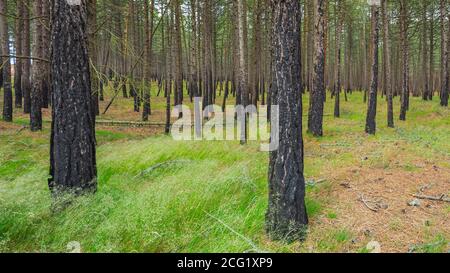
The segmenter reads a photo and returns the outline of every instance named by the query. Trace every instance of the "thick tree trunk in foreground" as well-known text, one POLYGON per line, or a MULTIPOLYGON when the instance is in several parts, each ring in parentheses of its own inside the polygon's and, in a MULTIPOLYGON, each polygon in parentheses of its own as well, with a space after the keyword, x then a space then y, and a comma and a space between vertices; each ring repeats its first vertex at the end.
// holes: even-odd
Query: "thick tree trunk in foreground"
POLYGON ((52 66, 52 82, 53 86, 52 101, 52 122, 49 187, 53 194, 62 193, 69 193, 78 194, 96 191, 97 183, 96 155, 94 119, 91 100, 91 88, 87 33, 87 16, 86 1, 81 1, 81 5, 68 5, 66 0, 55 0, 52 11, 52 47, 53 53, 52 66))
POLYGON ((325 86, 325 56, 324 45, 325 37, 324 26, 325 28, 324 14, 325 0, 317 0, 317 12, 315 20, 315 52, 314 67, 313 84, 310 97, 311 102, 310 103, 308 126, 309 132, 316 136, 323 136, 323 116, 324 108, 325 86))
POLYGON ((388 127, 394 128, 395 124, 394 123, 393 100, 393 94, 391 78, 391 67, 390 52, 389 29, 389 24, 388 7, 387 9, 388 4, 388 0, 382 0, 382 6, 383 28, 383 53, 384 75, 385 73, 384 82, 384 89, 386 94, 387 100, 387 119, 388 127))
POLYGON ((372 54, 373 59, 372 62, 372 70, 371 83, 369 97, 368 109, 366 121, 366 133, 371 134, 376 134, 376 119, 377 103, 378 81, 378 73, 379 61, 378 57, 379 41, 379 29, 380 31, 379 22, 379 7, 375 6, 372 6, 372 19, 373 23, 372 44, 373 53, 372 54))
MULTIPOLYGON (((11 71, 11 67, 9 58, 4 58, 6 59, 2 59, 2 63, 0 63, 0 67, 4 62, 2 74, 4 92, 3 111, 3 120, 11 123, 13 116, 13 101, 12 94, 11 71)), ((8 21, 6 16, 7 12, 7 0, 0 0, 0 35, 1 51, 3 55, 9 56, 10 54, 9 44, 8 29, 8 21)))
POLYGON ((304 198, 305 194, 305 184, 303 172, 304 168, 303 158, 302 117, 301 87, 300 40, 300 26, 301 14, 299 0, 271 0, 271 6, 273 14, 273 26, 272 30, 273 40, 273 61, 272 104, 279 106, 280 121, 279 126, 279 150, 271 152, 269 168, 269 206, 266 217, 267 231, 272 238, 290 241, 304 238, 304 233, 307 226, 308 220, 304 198))

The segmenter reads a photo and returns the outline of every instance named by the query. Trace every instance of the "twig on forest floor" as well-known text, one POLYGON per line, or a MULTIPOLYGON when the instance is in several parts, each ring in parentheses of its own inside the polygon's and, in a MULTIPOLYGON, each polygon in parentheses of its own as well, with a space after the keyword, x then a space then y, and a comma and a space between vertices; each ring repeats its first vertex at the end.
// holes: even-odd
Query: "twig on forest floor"
POLYGON ((18 134, 22 132, 24 130, 30 127, 26 126, 23 126, 15 132, 17 133, 15 134, 18 134))
POLYGON ((142 171, 133 178, 135 178, 146 175, 154 171, 155 170, 168 165, 172 165, 186 163, 192 162, 189 160, 171 160, 173 161, 168 161, 159 163, 152 166, 147 169, 142 171))
POLYGON ((374 212, 378 212, 379 210, 379 206, 380 205, 376 204, 376 207, 374 207, 368 204, 371 203, 375 203, 372 201, 366 200, 364 197, 364 195, 360 195, 359 199, 358 200, 362 202, 368 209, 374 212))
POLYGON ((437 201, 446 202, 450 202, 450 198, 449 198, 444 194, 443 194, 439 196, 429 196, 420 194, 417 194, 413 195, 415 198, 428 200, 437 201))
POLYGON ((244 240, 250 245, 253 247, 252 251, 253 250, 259 253, 265 253, 268 251, 264 251, 259 248, 252 240, 241 234, 228 225, 224 222, 218 218, 214 216, 206 211, 203 211, 207 214, 206 215, 215 220, 221 224, 226 228, 239 237, 244 240))

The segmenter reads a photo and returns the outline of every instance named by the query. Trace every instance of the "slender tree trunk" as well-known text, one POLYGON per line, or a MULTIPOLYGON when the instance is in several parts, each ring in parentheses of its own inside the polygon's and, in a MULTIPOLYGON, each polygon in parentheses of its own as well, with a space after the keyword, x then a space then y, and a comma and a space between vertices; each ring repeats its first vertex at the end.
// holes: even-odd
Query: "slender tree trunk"
MULTIPOLYGON (((37 131, 42 130, 42 113, 41 109, 44 103, 42 102, 45 100, 46 96, 43 91, 43 78, 45 73, 43 73, 44 67, 42 61, 38 60, 34 60, 32 68, 32 80, 31 101, 30 124, 30 130, 34 132, 37 131)), ((43 45, 42 34, 44 26, 42 20, 35 20, 34 24, 33 47, 32 51, 34 57, 42 58, 43 49, 43 45)), ((42 0, 35 0, 34 5, 34 16, 38 18, 42 17, 42 0)))
POLYGON ((315 53, 314 64, 313 85, 310 96, 310 104, 308 126, 309 132, 316 136, 323 136, 323 122, 324 102, 323 100, 325 96, 325 54, 324 49, 325 33, 324 29, 325 25, 324 8, 326 0, 317 0, 316 5, 317 10, 315 20, 315 53))
MULTIPOLYGON (((246 49, 245 45, 246 45, 245 39, 246 40, 245 32, 246 26, 244 23, 245 21, 244 17, 247 16, 244 4, 244 0, 238 0, 239 28, 239 88, 241 96, 241 103, 245 108, 248 104, 248 89, 247 82, 248 78, 247 73, 247 64, 245 56, 246 49)), ((244 123, 242 127, 240 139, 241 139, 241 144, 245 144, 247 141, 247 114, 243 121, 244 123)))
MULTIPOLYGON (((23 14, 24 5, 22 1, 17 1, 17 13, 19 17, 15 20, 16 24, 15 41, 16 55, 23 56, 22 44, 22 40, 23 36, 22 37, 24 23, 23 14)), ((22 94, 21 80, 22 76, 23 60, 17 57, 15 65, 14 81, 15 101, 15 108, 21 108, 22 106, 23 92, 22 94)))
MULTIPOLYGON (((21 85, 23 96, 23 110, 25 114, 30 114, 31 110, 31 84, 30 80, 31 72, 31 59, 22 59, 22 70, 21 85)), ((23 24, 22 41, 22 51, 23 55, 27 56, 31 56, 30 41, 30 19, 29 21, 30 13, 29 9, 30 5, 30 0, 24 0, 20 2, 24 4, 22 17, 24 18, 23 24)))
POLYGON ((429 82, 428 55, 427 34, 428 25, 427 22, 427 18, 428 0, 423 0, 422 22, 422 65, 423 73, 422 71, 423 79, 423 84, 422 97, 424 101, 428 100, 430 91, 429 88, 429 82))
POLYGON ((145 42, 144 55, 143 60, 144 58, 143 84, 142 88, 143 88, 144 97, 143 114, 143 118, 142 116, 143 121, 148 121, 149 117, 151 114, 151 101, 150 103, 151 97, 151 69, 150 69, 152 49, 152 35, 153 27, 154 5, 154 0, 151 0, 150 9, 149 6, 148 0, 146 0, 144 5, 145 19, 145 24, 144 28, 145 32, 145 42))
POLYGON ((408 48, 407 19, 407 11, 406 0, 400 0, 400 35, 402 54, 402 86, 401 101, 400 120, 405 121, 406 119, 406 113, 408 109, 409 82, 409 53, 408 48))
MULTIPOLYGON (((269 205, 266 217, 266 229, 272 239, 291 241, 304 238, 308 220, 305 202, 305 182, 303 173, 304 169, 303 157, 304 159, 302 128, 301 77, 300 48, 300 25, 301 19, 300 2, 296 0, 271 0, 271 5, 273 16, 273 25, 272 29, 273 41, 273 61, 272 104, 279 106, 280 119, 279 124, 279 145, 278 150, 271 152, 269 167, 269 205)), ((276 133, 272 132, 273 138, 276 133)))
POLYGON ((90 70, 88 52, 87 15, 86 1, 81 1, 79 5, 69 5, 66 0, 54 0, 52 11, 52 50, 53 54, 52 63, 52 84, 53 88, 52 111, 52 122, 49 188, 54 195, 62 193, 80 194, 96 191, 97 181, 95 132, 95 118, 92 114, 90 70))
POLYGON ((394 128, 395 124, 394 124, 393 101, 393 97, 391 75, 390 45, 389 36, 389 25, 388 4, 388 0, 382 0, 382 6, 383 28, 383 53, 384 75, 384 89, 386 94, 387 100, 387 123, 389 128, 394 128))
MULTIPOLYGON (((13 101, 12 94, 11 71, 10 58, 6 58, 2 60, 2 64, 4 63, 2 72, 3 78, 4 99, 3 100, 3 120, 7 122, 12 122, 13 116, 13 101)), ((8 56, 10 55, 9 42, 8 21, 6 16, 7 12, 7 0, 0 0, 0 40, 2 52, 3 55, 8 56)))
POLYGON ((334 92, 335 100, 334 113, 334 117, 339 118, 340 116, 340 103, 341 81, 341 37, 342 31, 341 12, 341 0, 337 0, 336 5, 336 16, 337 18, 335 42, 336 49, 335 66, 335 77, 334 92))
MULTIPOLYGON (((440 0, 440 11, 441 33, 441 80, 440 101, 440 105, 446 107, 448 106, 449 94, 449 65, 448 54, 449 48, 447 43, 449 38, 446 32, 445 16, 448 16, 448 5, 447 0, 440 0)), ((450 22, 449 25, 450 27, 450 22)))
POLYGON ((379 49, 379 32, 380 28, 379 21, 379 6, 372 6, 372 22, 373 26, 372 41, 372 47, 373 51, 372 58, 373 56, 372 67, 371 86, 369 95, 369 99, 367 115, 366 122, 366 133, 374 135, 376 132, 376 119, 378 87, 378 79, 379 57, 378 51, 379 49))
POLYGON ((88 14, 88 19, 87 17, 88 22, 89 44, 89 48, 91 79, 93 114, 97 116, 100 114, 99 107, 99 77, 98 77, 95 69, 97 62, 96 63, 97 57, 97 33, 96 35, 97 27, 97 0, 88 0, 87 4, 88 14))

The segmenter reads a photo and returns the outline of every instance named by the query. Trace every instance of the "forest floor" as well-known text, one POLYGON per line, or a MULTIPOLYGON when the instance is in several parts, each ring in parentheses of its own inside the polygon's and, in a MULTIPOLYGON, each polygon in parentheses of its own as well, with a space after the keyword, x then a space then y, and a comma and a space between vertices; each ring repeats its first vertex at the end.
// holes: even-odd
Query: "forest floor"
MULTIPOLYGON (((437 98, 432 102, 424 102, 419 98, 412 98, 407 122, 397 121, 395 130, 386 128, 386 104, 384 99, 379 99, 377 136, 369 136, 364 133, 365 107, 360 92, 350 95, 348 102, 342 101, 342 116, 339 120, 332 117, 332 101, 328 99, 325 115, 325 137, 317 139, 305 133, 305 174, 307 182, 307 205, 310 218, 309 234, 305 242, 289 244, 269 241, 264 231, 264 217, 267 205, 267 176, 268 154, 259 151, 258 142, 242 146, 237 142, 178 142, 162 134, 163 128, 145 128, 97 127, 99 188, 95 195, 80 198, 64 211, 55 213, 50 210, 51 200, 47 186, 50 123, 45 122, 43 132, 31 133, 25 128, 28 118, 17 110, 14 124, 0 123, 0 252, 66 252, 70 242, 79 242, 83 252, 323 252, 367 252, 367 243, 374 241, 380 243, 382 252, 450 252, 450 203, 420 199, 418 206, 409 206, 417 192, 433 196, 450 195, 450 110, 439 107, 437 98)), ((119 98, 106 115, 100 116, 101 120, 139 120, 141 115, 132 112, 132 100, 119 98)), ((153 122, 164 122, 164 99, 153 96, 153 122)), ((45 111, 43 119, 49 121, 49 112, 45 111)), ((398 98, 394 109, 399 110, 398 98)), ((308 105, 306 96, 303 105, 308 105)))

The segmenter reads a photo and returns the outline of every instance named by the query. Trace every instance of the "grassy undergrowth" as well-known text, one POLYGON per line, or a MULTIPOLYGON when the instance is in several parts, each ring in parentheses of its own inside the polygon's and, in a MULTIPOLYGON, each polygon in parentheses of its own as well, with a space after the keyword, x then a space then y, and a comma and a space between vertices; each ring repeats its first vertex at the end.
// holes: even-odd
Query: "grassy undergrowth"
MULTIPOLYGON (((69 242, 78 241, 85 252, 235 252, 258 251, 291 252, 324 251, 363 251, 360 246, 351 246, 354 234, 352 230, 330 228, 314 233, 314 223, 323 218, 333 221, 339 220, 340 215, 330 209, 330 203, 339 201, 328 198, 332 185, 327 181, 318 184, 312 183, 325 177, 334 170, 357 165, 373 168, 394 168, 389 158, 402 152, 401 168, 413 172, 416 160, 432 158, 443 168, 450 168, 450 111, 439 107, 437 102, 423 102, 414 97, 407 122, 399 123, 397 129, 388 129, 385 125, 385 101, 380 99, 378 121, 379 129, 376 136, 364 135, 365 105, 360 94, 353 94, 348 102, 342 102, 342 119, 325 116, 325 137, 317 139, 305 134, 306 150, 305 175, 309 182, 307 204, 312 223, 311 229, 313 233, 305 244, 295 243, 291 245, 269 241, 264 233, 264 216, 267 204, 267 154, 259 152, 257 142, 244 147, 235 142, 176 142, 165 136, 154 136, 143 139, 132 134, 101 129, 97 130, 99 185, 98 194, 80 198, 65 211, 54 214, 49 210, 51 201, 46 183, 48 171, 48 124, 42 133, 32 134, 26 131, 8 130, 0 133, 0 252, 65 252, 69 242)), ((417 249, 421 251, 440 251, 431 243, 417 249)), ((326 114, 332 113, 332 102, 328 101, 326 114)), ((440 243, 449 241, 444 229, 440 243)), ((26 125, 26 120, 17 119, 16 125, 26 125)))

